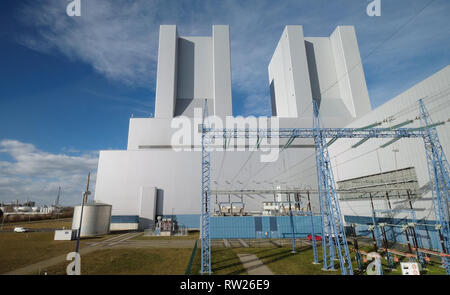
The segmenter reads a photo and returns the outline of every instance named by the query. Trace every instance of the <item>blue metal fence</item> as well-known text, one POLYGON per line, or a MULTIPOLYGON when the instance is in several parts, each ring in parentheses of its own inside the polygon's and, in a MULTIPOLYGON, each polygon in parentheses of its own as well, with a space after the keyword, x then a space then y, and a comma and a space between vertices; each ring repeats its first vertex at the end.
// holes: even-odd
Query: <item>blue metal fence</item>
POLYGON ((111 223, 139 223, 139 216, 135 215, 115 215, 111 216, 111 223))
MULTIPOLYGON (((422 221, 424 220, 416 221, 415 231, 418 239, 420 239, 423 247, 429 249, 440 250, 440 242, 438 233, 434 227, 436 223, 434 220, 422 221)), ((410 219, 386 218, 377 218, 377 223, 384 223, 397 225, 399 226, 385 226, 387 238, 390 241, 405 244, 407 243, 404 231, 400 226, 414 221, 410 219)), ((368 229, 368 226, 373 224, 371 217, 359 216, 345 216, 345 220, 347 224, 352 223, 356 225, 356 234, 364 236, 371 237, 371 233, 368 229)))
MULTIPOLYGON (((245 216, 221 217, 215 216, 210 218, 210 233, 211 239, 262 238, 292 238, 292 233, 289 216, 245 216)), ((299 238, 303 238, 310 234, 311 234, 311 221, 309 216, 294 216, 294 221, 295 237, 299 238)), ((316 235, 321 235, 321 220, 320 216, 314 216, 314 228, 316 235)))

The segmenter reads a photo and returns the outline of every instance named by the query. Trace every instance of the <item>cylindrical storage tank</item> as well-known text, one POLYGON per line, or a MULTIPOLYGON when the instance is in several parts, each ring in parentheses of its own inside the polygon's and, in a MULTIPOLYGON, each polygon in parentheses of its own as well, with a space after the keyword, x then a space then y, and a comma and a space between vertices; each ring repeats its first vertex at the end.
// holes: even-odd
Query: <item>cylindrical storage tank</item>
MULTIPOLYGON (((80 237, 86 237, 109 234, 110 229, 111 215, 112 205, 101 203, 89 203, 84 205, 82 222, 81 231, 80 237)), ((73 216, 72 229, 78 230, 80 223, 80 218, 82 205, 78 205, 80 206, 75 206, 73 216)))

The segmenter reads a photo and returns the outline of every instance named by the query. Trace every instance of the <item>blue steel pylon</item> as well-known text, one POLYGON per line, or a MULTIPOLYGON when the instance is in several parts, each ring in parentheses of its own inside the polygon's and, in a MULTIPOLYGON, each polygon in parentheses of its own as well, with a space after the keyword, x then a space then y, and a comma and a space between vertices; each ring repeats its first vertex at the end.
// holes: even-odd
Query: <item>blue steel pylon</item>
POLYGON ((309 192, 307 193, 308 201, 308 206, 310 219, 311 229, 311 237, 313 249, 313 253, 314 259, 313 264, 319 264, 318 260, 317 247, 316 237, 314 227, 314 217, 313 215, 312 208, 310 200, 309 192))
POLYGON ((322 239, 323 255, 323 261, 324 269, 328 269, 327 264, 326 238, 328 237, 328 244, 330 257, 329 267, 334 268, 334 263, 335 251, 337 252, 340 264, 341 273, 344 275, 353 275, 350 253, 348 247, 343 221, 335 186, 330 159, 327 146, 326 139, 323 135, 320 126, 319 113, 317 104, 314 100, 314 135, 318 180, 318 187, 320 207, 323 223, 322 227, 323 235, 322 239))
MULTIPOLYGON (((448 254, 450 247, 450 235, 449 212, 449 190, 450 188, 449 173, 450 168, 444 152, 440 143, 437 131, 435 127, 425 128, 424 140, 428 169, 430 180, 430 188, 432 192, 434 212, 437 220, 437 224, 440 228, 441 238, 441 251, 448 254)), ((420 111, 420 117, 423 127, 433 124, 432 120, 421 98, 419 101, 420 111)), ((448 275, 450 275, 450 257, 442 257, 443 265, 448 275)))
POLYGON ((202 200, 201 223, 201 274, 211 274, 211 251, 210 228, 210 221, 209 223, 210 215, 210 167, 211 165, 209 149, 207 147, 210 139, 205 127, 205 122, 208 110, 207 100, 205 100, 202 119, 201 140, 202 174, 201 178, 202 184, 202 200))

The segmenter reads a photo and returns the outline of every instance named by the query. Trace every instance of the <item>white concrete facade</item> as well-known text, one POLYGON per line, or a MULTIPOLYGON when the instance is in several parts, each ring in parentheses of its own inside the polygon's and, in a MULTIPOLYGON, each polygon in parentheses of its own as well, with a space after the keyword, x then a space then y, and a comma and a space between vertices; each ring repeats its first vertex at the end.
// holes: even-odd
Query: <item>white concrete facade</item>
MULTIPOLYGON (((208 100, 209 114, 223 117, 232 115, 231 79, 229 32, 228 26, 214 24, 211 36, 178 36, 176 25, 163 25, 160 27, 155 105, 155 118, 130 118, 127 151, 104 151, 100 152, 95 200, 113 203, 113 216, 139 216, 139 227, 145 221, 154 220, 157 215, 176 213, 189 214, 199 214, 198 204, 190 201, 198 196, 199 188, 195 180, 200 179, 199 152, 185 152, 177 153, 172 150, 172 135, 178 130, 171 127, 172 119, 181 116, 189 118, 192 126, 202 123, 194 119, 194 108, 203 108, 204 100, 208 100)), ((120 224, 113 224, 111 229, 133 229, 137 226, 132 219, 123 219, 120 224)), ((193 136, 198 136, 197 128, 193 128, 193 136)))
MULTIPOLYGON (((424 188, 429 185, 429 178, 423 139, 412 139, 404 138, 384 148, 379 147, 390 139, 372 139, 356 148, 350 148, 360 139, 340 139, 330 146, 329 150, 334 169, 335 182, 348 179, 411 167, 415 168, 419 187, 424 188)), ((448 123, 450 119, 450 113, 448 108, 450 104, 450 65, 446 67, 362 117, 350 123, 347 127, 355 127, 366 126, 376 122, 384 122, 379 128, 393 126, 409 120, 414 120, 414 122, 403 127, 420 127, 418 100, 422 98, 434 122, 448 122, 445 124, 437 127, 438 134, 445 153, 448 157, 450 150, 450 127, 448 123)), ((358 216, 371 216, 370 201, 366 198, 361 200, 345 201, 340 202, 343 215, 358 216)), ((417 218, 434 219, 434 215, 430 192, 429 191, 418 200, 413 203, 414 208, 423 209, 416 212, 417 218)), ((373 202, 376 209, 388 209, 388 204, 386 200, 377 200, 373 202)), ((393 217, 400 218, 407 216, 401 212, 393 217)))
POLYGON ((343 122, 347 123, 370 112, 371 107, 354 28, 350 26, 338 26, 330 37, 304 37, 302 26, 286 26, 268 68, 272 105, 272 114, 281 117, 294 117, 313 118, 312 100, 314 99, 319 102, 322 117, 327 118, 325 125, 336 126, 342 126, 343 122))
MULTIPOLYGON (((155 111, 155 118, 130 118, 127 151, 100 151, 95 197, 96 201, 112 204, 112 216, 139 216, 139 220, 146 219, 151 220, 156 215, 199 216, 201 209, 201 164, 198 127, 202 119, 194 116, 194 108, 202 108, 204 99, 208 99, 208 113, 219 117, 232 116, 230 50, 228 26, 213 26, 212 36, 200 37, 177 36, 176 26, 161 26, 159 46, 155 111), (172 120, 184 115, 193 128, 191 145, 198 151, 174 151, 172 137, 177 130, 172 120)), ((314 98, 320 102, 320 114, 325 127, 361 126, 381 115, 385 108, 391 112, 405 102, 395 98, 392 106, 381 107, 372 112, 355 34, 354 27, 337 27, 330 37, 304 37, 302 26, 286 26, 268 68, 270 88, 274 115, 279 118, 279 127, 312 127, 312 103, 314 98)), ((317 185, 313 141, 296 139, 291 146, 280 154, 278 162, 268 163, 260 162, 259 152, 241 151, 212 152, 212 157, 211 188, 221 190, 293 188, 316 189, 317 185)), ((357 170, 358 165, 335 170, 336 180, 378 171, 378 165, 371 160, 371 168, 357 170)), ((245 201, 247 211, 262 210, 262 202, 271 200, 247 197, 245 201)), ((137 229, 136 223, 127 224, 111 225, 111 229, 137 229)), ((421 94, 433 93, 434 81, 432 86, 423 88, 421 94)), ((330 151, 333 156, 338 155, 339 140, 330 151)), ((318 200, 313 195, 313 209, 318 212, 318 200)), ((338 162, 342 163, 346 158, 337 157, 338 162)), ((194 218, 198 228, 199 218, 194 218)), ((270 128, 270 117, 266 120, 270 128)), ((424 155, 417 156, 425 161, 424 155)))
POLYGON ((193 117, 193 108, 202 107, 204 99, 209 99, 211 106, 211 114, 219 116, 232 116, 231 75, 229 37, 229 27, 222 25, 214 25, 212 29, 212 36, 191 37, 179 36, 175 25, 162 25, 160 28, 155 109, 155 118, 163 118, 170 119, 176 116, 184 116, 193 117))

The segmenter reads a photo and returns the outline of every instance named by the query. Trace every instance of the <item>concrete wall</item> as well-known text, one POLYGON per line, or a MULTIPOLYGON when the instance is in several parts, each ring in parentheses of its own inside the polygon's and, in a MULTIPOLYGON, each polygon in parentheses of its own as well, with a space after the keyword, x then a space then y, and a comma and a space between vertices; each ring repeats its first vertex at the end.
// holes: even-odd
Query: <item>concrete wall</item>
POLYGON ((155 110, 155 118, 171 118, 175 116, 184 116, 193 117, 193 108, 202 107, 205 99, 210 100, 212 113, 221 116, 232 115, 231 90, 231 78, 229 32, 228 26, 218 25, 213 26, 213 36, 198 36, 194 37, 184 36, 178 36, 175 25, 164 25, 160 27, 157 79, 155 110))
POLYGON ((312 118, 312 110, 310 106, 312 101, 311 91, 306 54, 304 43, 302 26, 286 26, 282 34, 279 42, 276 48, 268 68, 269 76, 269 83, 274 88, 272 100, 275 101, 276 116, 280 117, 299 117, 301 114, 307 117, 306 111, 308 107, 310 116, 312 118))
MULTIPOLYGON (((113 216, 135 216, 141 214, 140 199, 143 188, 158 187, 157 215, 181 215, 190 225, 197 218, 201 207, 201 160, 199 151, 173 151, 172 135, 179 129, 170 127, 175 110, 182 100, 178 95, 190 87, 193 94, 188 105, 180 114, 190 114, 193 106, 204 106, 201 96, 211 94, 208 114, 231 115, 231 75, 229 71, 229 53, 228 26, 213 26, 213 37, 178 37, 174 26, 161 27, 155 118, 131 118, 126 151, 100 151, 95 200, 113 204, 113 216), (177 45, 180 38, 194 43, 200 51, 212 51, 202 60, 190 60, 184 48, 177 54, 177 45), (184 72, 195 71, 197 67, 207 67, 213 77, 201 78, 211 85, 190 84, 182 79, 187 78, 184 72), (194 68, 182 64, 189 61, 194 68)), ((449 84, 449 66, 445 69, 368 114, 370 108, 362 67, 357 63, 360 59, 353 27, 340 27, 329 37, 303 37, 301 26, 288 26, 284 31, 269 67, 269 76, 275 97, 277 117, 279 116, 281 128, 312 127, 312 97, 319 92, 321 101, 320 114, 325 127, 344 127, 354 120, 349 127, 361 127, 386 118, 421 97, 443 91, 449 84)), ((317 185, 313 139, 295 139, 290 148, 281 152, 277 162, 265 163, 260 161, 261 152, 241 151, 213 152, 211 156, 211 185, 213 190, 265 189, 288 188, 316 189, 317 185)), ((372 139, 356 149, 348 149, 356 140, 339 140, 329 148, 333 164, 338 165, 334 172, 336 181, 379 172, 377 154, 372 150, 387 141, 372 139)), ((398 169, 414 165, 417 169, 420 185, 424 185, 427 181, 423 143, 418 140, 403 139, 386 149, 378 151, 382 171, 394 170, 392 147, 397 147, 400 151, 397 156, 398 169)), ((344 215, 360 214, 365 216, 369 213, 367 200, 341 204, 344 215)), ((441 104, 447 100, 441 98, 428 105, 435 121, 448 119, 448 113, 441 104)), ((261 201, 271 200, 273 196, 245 196, 247 211, 261 210, 261 201)), ((201 117, 195 118, 190 117, 193 144, 197 149, 200 145, 197 127, 201 122, 201 117)), ((447 125, 438 128, 444 148, 448 152, 449 134, 447 125)), ((423 214, 429 214, 431 206, 428 200, 414 204, 426 208, 423 214)), ((312 195, 313 211, 318 212, 317 195, 312 195)), ((398 116, 392 124, 406 120, 411 114, 398 116)), ((386 204, 380 201, 375 204, 381 210, 386 204)), ((216 207, 214 195, 211 206, 216 207)), ((283 147, 284 140, 278 144, 283 147)))
MULTIPOLYGON (((201 206, 200 137, 197 127, 201 122, 201 112, 194 118, 194 107, 203 108, 204 99, 209 98, 208 114, 221 117, 232 115, 229 34, 228 26, 213 26, 212 37, 186 37, 177 35, 176 26, 161 26, 159 47, 155 118, 130 118, 127 151, 104 151, 100 152, 95 199, 113 204, 113 216, 133 216, 141 214, 140 200, 142 188, 157 187, 161 198, 159 214, 170 215, 173 211, 180 216, 199 215, 201 206), (191 131, 191 145, 198 150, 193 152, 174 152, 172 137, 179 129, 171 126, 173 116, 187 115, 191 131)), ((312 87, 325 87, 335 79, 335 63, 331 51, 331 41, 327 38, 310 38, 306 44, 301 26, 286 26, 269 67, 269 74, 276 97, 276 108, 280 128, 312 127, 312 87), (317 70, 315 81, 310 79, 312 70, 317 70)), ((253 153, 249 151, 237 152, 218 152, 212 154, 212 189, 259 189, 316 188, 316 174, 313 141, 309 139, 296 139, 289 148, 281 153, 277 162, 265 163, 260 161, 261 152, 253 153)), ((351 115, 340 110, 336 113, 322 114, 326 109, 325 105, 330 105, 334 111, 340 108, 330 102, 321 106, 322 121, 328 126, 342 127, 352 119, 351 115)), ((245 196, 246 211, 261 211, 263 198, 245 196)), ((337 87, 325 95, 327 99, 339 92, 337 87)), ((313 209, 318 211, 317 196, 312 196, 313 209)), ((341 110, 346 110, 341 98, 336 98, 341 110)), ((270 127, 270 119, 266 119, 265 126, 270 127)), ((281 140, 279 146, 283 146, 286 140, 281 140)))
POLYGON ((334 57, 336 72, 336 80, 339 86, 340 92, 340 96, 352 116, 356 118, 360 117, 371 111, 371 108, 362 65, 355 30, 353 26, 338 26, 330 37, 330 41, 334 57))
POLYGON ((215 25, 213 28, 213 33, 212 37, 213 43, 213 86, 214 108, 214 115, 222 117, 232 115, 232 101, 231 78, 231 65, 229 33, 229 27, 225 25, 215 25))
POLYGON ((213 97, 213 62, 212 39, 211 37, 178 37, 178 65, 177 96, 177 100, 182 99, 204 99, 213 97))
POLYGON ((269 81, 271 92, 272 114, 281 117, 313 117, 312 99, 318 100, 322 117, 337 118, 342 123, 336 126, 334 121, 332 126, 337 127, 343 123, 347 124, 356 118, 368 113, 371 109, 369 98, 354 28, 350 26, 338 26, 330 37, 304 37, 302 26, 286 26, 269 65, 269 81))
MULTIPOLYGON (((330 154, 334 169, 335 181, 342 180, 410 167, 415 167, 420 188, 429 184, 429 179, 423 139, 412 139, 404 138, 385 148, 378 148, 391 139, 371 139, 357 148, 352 149, 351 145, 355 144, 360 139, 340 139, 329 148, 330 154), (394 153, 394 149, 399 151, 394 153)), ((450 65, 414 86, 371 112, 349 124, 348 127, 355 127, 366 126, 375 122, 386 121, 381 127, 388 127, 411 119, 415 122, 403 127, 420 127, 418 103, 418 99, 428 97, 424 101, 434 122, 448 121, 450 117, 448 107, 450 103, 450 65)), ((341 207, 343 215, 371 216, 370 202, 366 199, 359 201, 341 201, 341 207)), ((423 199, 415 202, 413 207, 425 209, 417 212, 417 218, 435 219, 431 201, 431 193, 427 193, 423 199)), ((450 127, 448 123, 437 127, 441 143, 448 158, 450 141, 450 127)), ((375 205, 376 209, 388 209, 386 200, 376 200, 375 205)), ((395 216, 399 218, 405 215, 399 214, 395 216)))
POLYGON ((176 26, 172 25, 162 25, 160 28, 159 41, 156 91, 155 106, 155 117, 160 118, 170 118, 174 115, 177 92, 177 52, 178 38, 176 26))
MULTIPOLYGON (((113 210, 112 215, 138 215, 142 211, 140 199, 143 187, 157 187, 160 192, 158 196, 158 202, 162 207, 162 212, 156 213, 165 215, 176 214, 200 214, 201 204, 201 163, 200 152, 178 152, 168 149, 152 149, 150 150, 122 151, 101 151, 100 155, 95 196, 96 201, 107 201, 113 204, 113 210)), ((259 162, 259 152, 213 152, 211 156, 212 165, 211 180, 212 189, 274 189, 278 186, 283 189, 296 187, 300 188, 315 187, 316 179, 314 164, 315 158, 310 156, 313 152, 312 148, 297 147, 283 151, 280 155, 280 160, 269 165, 259 162), (293 171, 286 172, 288 160, 303 160, 304 168, 309 168, 297 174, 293 171)), ((244 196, 247 211, 261 211, 263 200, 272 200, 274 196, 244 196)), ((313 208, 317 213, 318 207, 316 197, 312 196, 313 208)), ((214 195, 212 206, 216 208, 214 195)), ((237 201, 237 196, 232 196, 232 200, 237 201)), ((219 197, 223 202, 225 197, 219 197)), ((146 212, 151 211, 151 205, 146 212)))

